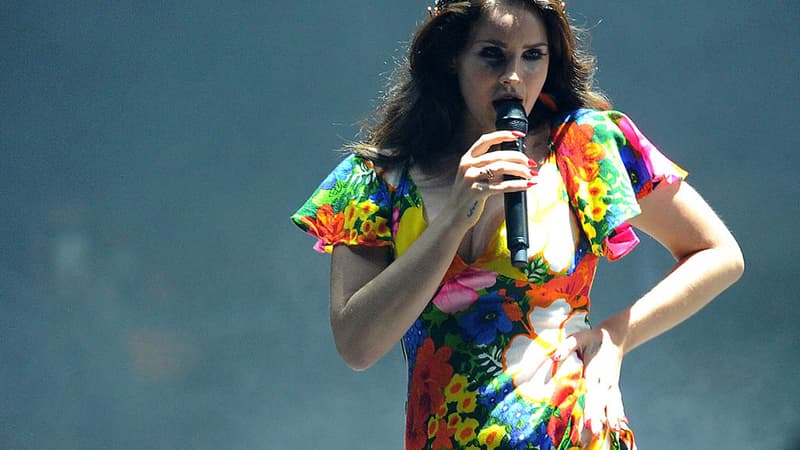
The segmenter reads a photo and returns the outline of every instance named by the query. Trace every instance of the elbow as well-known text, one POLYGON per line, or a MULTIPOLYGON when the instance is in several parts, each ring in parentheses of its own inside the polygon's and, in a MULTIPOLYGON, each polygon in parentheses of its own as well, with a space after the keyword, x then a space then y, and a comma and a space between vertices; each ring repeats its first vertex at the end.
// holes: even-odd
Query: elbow
POLYGON ((745 263, 743 254, 739 246, 734 239, 731 238, 730 242, 722 247, 722 252, 725 271, 730 284, 737 282, 741 278, 744 273, 745 267, 745 263))
POLYGON ((734 245, 734 248, 732 252, 731 260, 730 264, 731 268, 730 270, 733 278, 732 283, 737 281, 741 278, 744 273, 745 268, 745 264, 744 257, 738 245, 734 245))
POLYGON ((332 322, 332 330, 336 349, 342 359, 347 366, 356 371, 364 371, 372 366, 380 359, 380 355, 377 355, 373 347, 367 343, 371 341, 367 336, 359 335, 355 329, 350 329, 340 324, 338 327, 336 322, 332 322))
POLYGON ((336 348, 341 358, 348 367, 355 371, 365 371, 374 365, 379 360, 363 349, 360 349, 353 345, 347 345, 336 339, 336 348))

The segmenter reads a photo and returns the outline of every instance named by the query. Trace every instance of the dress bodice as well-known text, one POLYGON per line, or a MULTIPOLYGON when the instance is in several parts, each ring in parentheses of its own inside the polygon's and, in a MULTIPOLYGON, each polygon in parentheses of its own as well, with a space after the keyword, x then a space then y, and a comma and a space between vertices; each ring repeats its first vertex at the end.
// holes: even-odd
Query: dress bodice
MULTIPOLYGON (((549 156, 539 169, 538 184, 527 191, 530 245, 527 266, 521 270, 511 265, 505 238, 505 225, 499 226, 481 256, 469 264, 456 255, 429 304, 401 340, 408 367, 408 396, 406 406, 406 449, 436 448, 565 448, 582 445, 584 393, 583 362, 574 354, 557 364, 550 357, 557 346, 567 335, 589 328, 590 293, 599 257, 619 258, 639 242, 625 221, 639 213, 638 200, 661 182, 677 182, 687 174, 657 151, 626 116, 614 111, 575 110, 553 125, 549 156)), ((385 170, 362 158, 351 156, 340 164, 292 219, 301 227, 319 239, 316 249, 330 251, 334 245, 391 246, 395 258, 400 258, 427 228, 423 198, 404 166, 385 170)), ((596 448, 633 449, 633 437, 628 429, 618 431, 606 430, 592 443, 596 448)))

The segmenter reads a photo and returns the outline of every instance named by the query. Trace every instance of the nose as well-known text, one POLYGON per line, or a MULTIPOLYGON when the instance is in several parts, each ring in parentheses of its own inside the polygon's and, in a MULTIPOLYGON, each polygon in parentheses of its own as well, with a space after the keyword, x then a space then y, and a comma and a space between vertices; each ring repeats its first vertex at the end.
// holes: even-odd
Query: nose
POLYGON ((500 78, 501 83, 504 85, 516 85, 521 82, 520 75, 520 69, 519 65, 520 63, 518 59, 514 58, 509 61, 504 70, 500 78))

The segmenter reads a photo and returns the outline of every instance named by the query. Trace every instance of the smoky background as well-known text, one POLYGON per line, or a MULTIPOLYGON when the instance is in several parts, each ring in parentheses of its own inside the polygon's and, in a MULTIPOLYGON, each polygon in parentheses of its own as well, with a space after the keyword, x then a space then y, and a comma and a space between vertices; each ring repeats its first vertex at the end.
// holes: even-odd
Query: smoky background
MULTIPOLYGON (((11 0, 0 3, 0 380, 0 448, 402 449, 406 367, 398 347, 368 372, 351 372, 336 355, 327 318, 328 258, 311 252, 312 240, 293 228, 288 219, 342 156, 332 151, 351 141, 377 101, 416 24, 425 18, 427 2, 121 1, 44 2, 11 0)), ((690 171, 689 182, 704 195, 740 240, 748 265, 743 279, 689 321, 629 354, 621 376, 626 409, 642 449, 798 448, 800 412, 798 408, 797 293, 791 282, 798 275, 798 136, 796 123, 800 7, 796 2, 694 1, 653 2, 572 0, 567 6, 575 22, 592 30, 591 48, 599 59, 598 83, 664 153, 690 171)), ((645 237, 642 246, 619 262, 601 264, 593 295, 593 320, 601 320, 647 290, 671 267, 671 257, 645 237)))

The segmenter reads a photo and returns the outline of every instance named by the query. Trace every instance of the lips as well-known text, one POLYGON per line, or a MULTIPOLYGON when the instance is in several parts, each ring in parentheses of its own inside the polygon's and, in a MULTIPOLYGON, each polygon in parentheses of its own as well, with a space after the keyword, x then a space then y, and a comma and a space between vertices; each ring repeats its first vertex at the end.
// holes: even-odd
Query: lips
POLYGON ((493 99, 493 102, 497 101, 506 100, 512 100, 510 99, 522 101, 522 96, 512 93, 505 93, 498 96, 493 99))

